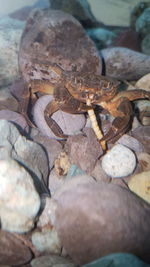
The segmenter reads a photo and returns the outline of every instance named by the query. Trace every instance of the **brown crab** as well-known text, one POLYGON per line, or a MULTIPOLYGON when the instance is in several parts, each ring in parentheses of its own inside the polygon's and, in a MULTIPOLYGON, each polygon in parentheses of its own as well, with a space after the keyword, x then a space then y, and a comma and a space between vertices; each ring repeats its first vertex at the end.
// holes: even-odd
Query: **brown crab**
POLYGON ((109 141, 113 139, 117 139, 129 129, 133 111, 132 110, 132 106, 130 101, 147 98, 150 99, 150 92, 140 89, 117 92, 117 90, 119 83, 118 81, 100 75, 96 75, 93 73, 89 73, 85 74, 77 72, 75 69, 71 71, 65 71, 59 66, 55 64, 45 63, 35 61, 40 64, 46 64, 49 69, 53 72, 59 77, 58 81, 57 86, 49 81, 43 80, 31 80, 30 85, 32 95, 36 92, 41 92, 54 95, 54 100, 48 104, 45 110, 45 118, 49 126, 55 134, 57 136, 66 138, 67 137, 62 131, 55 121, 52 120, 51 115, 58 110, 61 110, 70 113, 79 113, 88 112, 90 116, 92 123, 93 128, 104 150, 105 148, 105 142, 109 141), (115 118, 110 129, 106 135, 102 136, 99 128, 93 111, 97 105, 108 111, 115 118))

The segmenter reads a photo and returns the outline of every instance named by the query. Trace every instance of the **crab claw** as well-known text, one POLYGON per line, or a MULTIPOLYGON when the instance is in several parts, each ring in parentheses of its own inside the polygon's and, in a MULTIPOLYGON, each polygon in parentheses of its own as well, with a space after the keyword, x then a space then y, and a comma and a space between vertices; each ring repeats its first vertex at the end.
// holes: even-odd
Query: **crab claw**
POLYGON ((120 104, 117 109, 122 115, 115 118, 109 131, 103 137, 100 141, 100 142, 104 141, 108 142, 109 141, 115 141, 119 139, 119 137, 123 135, 129 128, 131 124, 132 118, 132 106, 129 100, 128 99, 124 99, 120 104))

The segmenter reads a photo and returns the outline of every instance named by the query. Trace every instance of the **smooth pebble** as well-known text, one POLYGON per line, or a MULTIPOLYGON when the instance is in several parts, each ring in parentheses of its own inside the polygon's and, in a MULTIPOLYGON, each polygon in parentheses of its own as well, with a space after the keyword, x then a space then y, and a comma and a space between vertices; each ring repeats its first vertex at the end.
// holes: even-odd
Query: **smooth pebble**
POLYGON ((103 157, 102 162, 102 167, 105 172, 110 176, 116 178, 124 177, 130 175, 134 170, 136 166, 136 158, 133 152, 128 148, 120 144, 116 144, 109 152, 108 150, 107 154, 103 157))

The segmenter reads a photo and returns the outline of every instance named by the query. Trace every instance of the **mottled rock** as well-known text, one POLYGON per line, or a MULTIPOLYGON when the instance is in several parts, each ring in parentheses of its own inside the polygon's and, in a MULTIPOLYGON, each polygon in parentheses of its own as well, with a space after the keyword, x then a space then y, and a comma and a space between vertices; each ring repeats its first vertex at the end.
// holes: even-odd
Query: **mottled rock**
POLYGON ((85 28, 96 27, 103 23, 98 22, 92 13, 90 6, 90 5, 87 0, 49 0, 51 9, 58 9, 68 13, 75 17, 76 19, 80 21, 80 22, 85 28))
POLYGON ((2 265, 22 265, 22 266, 28 262, 32 259, 32 253, 31 253, 29 248, 26 246, 17 238, 12 234, 5 231, 0 230, 0 263, 2 267, 4 266, 2 265))
POLYGON ((1 150, 0 159, 6 159, 4 158, 10 157, 16 160, 27 169, 32 176, 39 192, 45 192, 45 188, 43 182, 43 178, 45 182, 45 184, 47 184, 48 172, 48 162, 46 154, 42 147, 38 144, 26 139, 25 137, 21 135, 13 123, 9 122, 5 120, 0 120, 0 142, 1 150))
POLYGON ((143 37, 148 34, 149 34, 150 28, 150 7, 149 7, 145 9, 142 13, 137 19, 135 25, 136 31, 140 33, 142 36, 143 37))
POLYGON ((121 47, 116 47, 112 48, 108 48, 101 50, 101 53, 104 60, 105 66, 105 73, 106 75, 117 79, 126 80, 136 80, 143 76, 144 75, 150 72, 150 56, 144 54, 139 52, 134 51, 130 49, 121 47))
POLYGON ((120 144, 118 144, 108 151, 106 155, 102 158, 102 167, 105 172, 111 177, 118 178, 130 175, 131 174, 132 174, 136 166, 136 158, 133 152, 128 148, 120 144))
POLYGON ((68 138, 65 146, 65 150, 66 150, 69 156, 71 163, 76 165, 82 170, 89 173, 94 169, 96 162, 102 153, 102 149, 97 139, 93 130, 94 129, 89 128, 85 128, 84 131, 84 132, 86 136, 81 135, 71 136, 68 138))
POLYGON ((8 85, 19 75, 18 72, 18 56, 19 44, 24 25, 24 23, 20 21, 13 19, 8 16, 5 16, 0 18, 0 50, 4 52, 2 53, 1 54, 1 58, 0 71, 1 75, 0 80, 0 87, 3 87, 8 85))
POLYGON ((150 153, 150 126, 140 126, 136 128, 131 132, 131 135, 138 140, 144 145, 145 151, 145 152, 150 153))
POLYGON ((119 144, 123 145, 134 151, 136 153, 140 153, 144 151, 144 147, 142 143, 141 143, 135 138, 127 134, 124 134, 121 138, 120 137, 116 143, 119 144))
POLYGON ((32 177, 30 175, 27 171, 14 160, 10 159, 5 160, 0 160, 0 213, 1 225, 2 229, 8 231, 21 233, 26 232, 32 229, 34 225, 34 221, 37 214, 40 208, 41 203, 40 198, 35 188, 32 177))
POLYGON ((149 226, 150 222, 150 206, 141 199, 128 190, 116 185, 93 181, 82 184, 76 183, 72 184, 72 188, 61 189, 61 193, 56 196, 58 207, 56 211, 56 229, 62 242, 62 244, 75 263, 80 265, 84 264, 108 254, 123 251, 121 252, 133 253, 146 261, 150 261, 149 249, 150 245, 150 241, 148 237, 150 232, 149 226))
MULTIPOLYGON (((52 115, 52 119, 56 121, 56 122, 60 127, 64 133, 64 134, 68 135, 72 135, 81 130, 85 125, 85 116, 81 114, 71 114, 61 111, 57 111, 52 115)), ((48 103, 52 101, 54 99, 53 96, 49 95, 45 95, 45 96, 40 97, 36 102, 33 108, 33 119, 38 128, 42 134, 48 137, 58 139, 56 140, 61 140, 65 138, 63 138, 56 136, 50 128, 45 120, 44 115, 44 111, 48 103)))
POLYGON ((55 63, 61 66, 64 70, 68 71, 73 69, 73 67, 77 67, 77 71, 81 71, 86 73, 92 69, 92 71, 98 74, 101 74, 101 61, 95 46, 90 38, 86 34, 80 23, 72 16, 59 10, 38 10, 32 12, 27 21, 27 23, 23 33, 21 42, 20 46, 19 59, 19 63, 20 69, 22 76, 26 82, 30 82, 31 79, 44 79, 53 83, 54 84, 58 83, 59 77, 50 70, 48 63, 55 63), (38 58, 38 62, 36 64, 36 60, 34 60, 38 58))
POLYGON ((55 267, 53 266, 60 267, 73 267, 77 266, 70 260, 56 255, 47 255, 49 256, 44 256, 38 257, 32 260, 31 262, 31 266, 34 267, 42 267, 40 266, 47 267, 55 267))
POLYGON ((50 253, 55 254, 56 254, 60 255, 62 247, 60 240, 58 237, 58 235, 55 229, 54 228, 52 229, 44 229, 40 232, 33 232, 32 237, 31 237, 33 245, 36 247, 37 251, 50 253))
POLYGON ((54 163, 55 160, 62 151, 62 146, 57 140, 51 139, 49 137, 39 134, 38 134, 33 137, 33 139, 34 141, 41 145, 42 145, 42 147, 46 150, 48 157, 49 161, 49 165, 50 169, 53 167, 54 163))

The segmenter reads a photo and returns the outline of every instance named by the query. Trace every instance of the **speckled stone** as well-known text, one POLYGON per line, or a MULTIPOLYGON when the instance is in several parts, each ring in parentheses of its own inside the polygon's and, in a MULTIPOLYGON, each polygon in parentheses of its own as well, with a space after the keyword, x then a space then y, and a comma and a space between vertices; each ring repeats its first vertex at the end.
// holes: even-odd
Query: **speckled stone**
POLYGON ((105 172, 110 176, 116 178, 124 177, 130 175, 134 170, 136 166, 136 158, 133 152, 128 148, 120 144, 116 144, 111 150, 110 149, 107 153, 103 158, 102 161, 102 167, 105 172))
POLYGON ((21 233, 26 232, 30 230, 34 227, 34 221, 37 214, 40 208, 41 203, 40 198, 35 188, 34 183, 32 178, 25 168, 19 165, 16 161, 11 159, 5 160, 0 160, 0 213, 1 225, 2 229, 8 231, 21 233))

